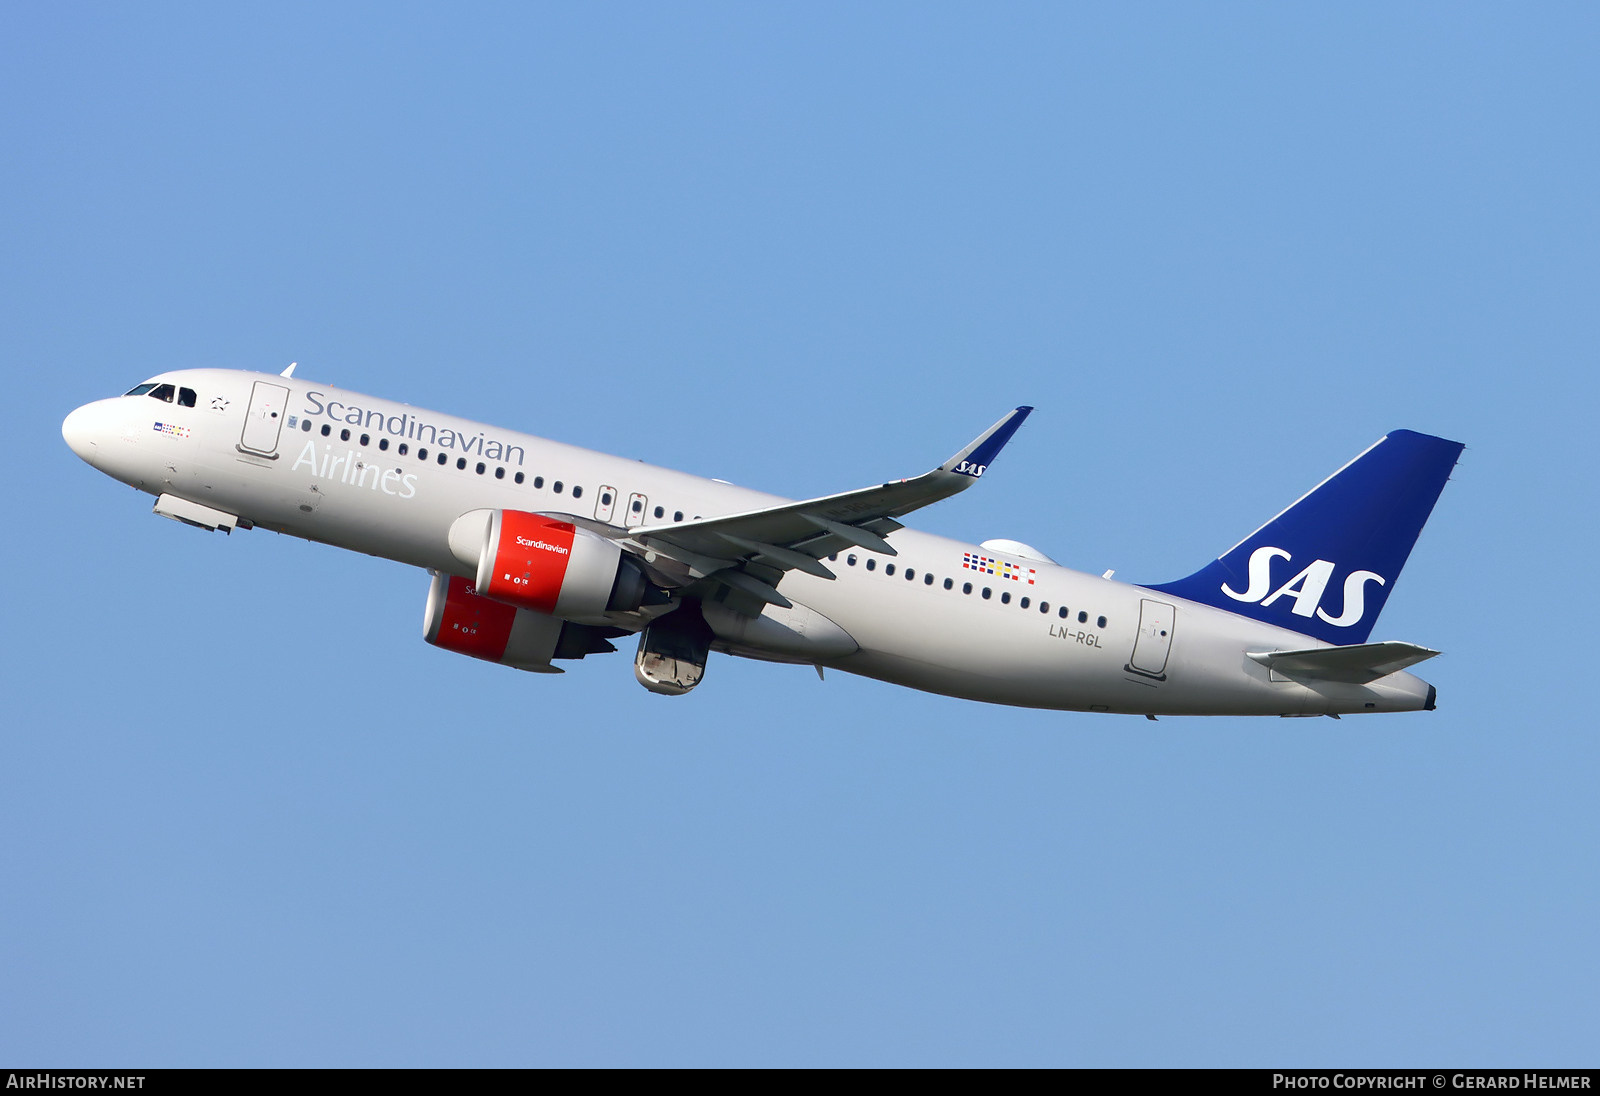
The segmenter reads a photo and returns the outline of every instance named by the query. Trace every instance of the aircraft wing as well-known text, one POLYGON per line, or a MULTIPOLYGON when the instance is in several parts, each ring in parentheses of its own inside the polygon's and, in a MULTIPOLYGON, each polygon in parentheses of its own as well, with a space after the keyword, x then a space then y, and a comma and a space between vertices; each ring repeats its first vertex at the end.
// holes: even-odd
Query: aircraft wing
POLYGON ((898 552, 883 538, 904 526, 894 519, 963 491, 979 478, 1033 409, 1024 405, 1013 410, 945 462, 923 475, 814 499, 744 513, 631 529, 628 538, 645 551, 664 555, 688 567, 691 573, 763 602, 788 607, 791 603, 773 588, 787 570, 799 570, 828 580, 836 577, 820 558, 852 546, 893 556, 898 552))
POLYGON ((1290 651, 1250 652, 1247 657, 1287 677, 1364 684, 1435 656, 1440 652, 1409 643, 1386 640, 1385 642, 1290 651))

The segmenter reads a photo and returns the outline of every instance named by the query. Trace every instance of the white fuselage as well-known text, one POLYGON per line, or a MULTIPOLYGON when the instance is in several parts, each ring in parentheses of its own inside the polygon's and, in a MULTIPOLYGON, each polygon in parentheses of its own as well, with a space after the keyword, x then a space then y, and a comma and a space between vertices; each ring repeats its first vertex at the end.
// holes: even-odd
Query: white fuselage
MULTIPOLYGON (((193 407, 132 395, 92 403, 71 414, 62 430, 72 448, 97 469, 151 494, 173 496, 238 517, 239 522, 447 573, 471 576, 448 542, 450 526, 468 510, 501 509, 563 514, 624 529, 779 506, 777 496, 297 379, 227 370, 187 370, 152 378, 198 394, 193 407)), ((781 580, 781 594, 838 624, 860 649, 842 656, 815 659, 775 650, 775 660, 810 662, 952 697, 1031 707, 1143 714, 1330 714, 1423 709, 1431 699, 1428 684, 1402 671, 1365 685, 1278 680, 1247 653, 1326 646, 1301 635, 1210 607, 1013 554, 904 529, 891 534, 897 557, 851 548, 828 561, 836 581, 790 570, 781 580)), ((722 645, 740 654, 769 657, 745 644, 722 645)))

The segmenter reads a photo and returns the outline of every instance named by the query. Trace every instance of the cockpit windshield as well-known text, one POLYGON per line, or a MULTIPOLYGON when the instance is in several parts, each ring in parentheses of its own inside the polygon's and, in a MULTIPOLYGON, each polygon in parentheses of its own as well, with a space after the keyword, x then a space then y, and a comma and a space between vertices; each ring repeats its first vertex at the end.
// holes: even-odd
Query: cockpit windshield
POLYGON ((185 387, 178 388, 171 384, 155 382, 145 382, 125 393, 126 396, 147 396, 170 403, 176 402, 180 407, 196 407, 197 397, 195 390, 185 387))

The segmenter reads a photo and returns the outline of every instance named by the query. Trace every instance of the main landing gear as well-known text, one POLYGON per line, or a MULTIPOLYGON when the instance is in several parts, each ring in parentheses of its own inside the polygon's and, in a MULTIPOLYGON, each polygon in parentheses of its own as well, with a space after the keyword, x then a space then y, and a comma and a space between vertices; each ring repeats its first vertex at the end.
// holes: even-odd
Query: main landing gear
POLYGON ((686 601, 680 608, 653 621, 641 634, 635 662, 635 677, 647 690, 664 695, 682 695, 693 689, 703 678, 713 634, 702 615, 698 601, 686 601))

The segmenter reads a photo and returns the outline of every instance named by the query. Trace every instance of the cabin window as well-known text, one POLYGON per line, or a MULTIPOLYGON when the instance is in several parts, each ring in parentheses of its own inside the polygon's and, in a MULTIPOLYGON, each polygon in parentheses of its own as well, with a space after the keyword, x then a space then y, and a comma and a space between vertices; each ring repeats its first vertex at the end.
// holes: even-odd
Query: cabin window
POLYGON ((505 470, 502 466, 495 469, 495 479, 504 479, 505 475, 505 470))
POLYGON ((609 491, 602 492, 601 501, 601 505, 609 506, 612 501, 611 495, 609 491))
POLYGON ((351 436, 351 431, 347 428, 341 430, 340 437, 340 441, 349 441, 351 436))
POLYGON ((542 476, 536 476, 533 481, 533 487, 536 489, 542 489, 544 485, 544 480, 542 476))
POLYGON ((562 481, 555 481, 552 485, 552 489, 555 493, 559 494, 563 492, 563 485, 562 481))
POLYGON ((970 595, 974 589, 970 582, 963 583, 962 590, 964 594, 970 595))
POLYGON ((408 452, 408 443, 401 442, 397 448, 398 455, 405 456, 408 452))
POLYGON ((1042 614, 1048 614, 1049 610, 1049 602, 1040 602, 1039 609, 1042 614))
POLYGON ((1104 615, 1097 618, 1097 627, 1103 629, 1107 626, 1107 619, 1104 615))
POLYGON ((516 484, 520 484, 524 482, 524 472, 518 471, 514 476, 514 481, 516 484))
POLYGON ((301 421, 301 427, 304 432, 311 432, 313 425, 309 417, 301 421))
POLYGON ((643 504, 642 500, 636 499, 632 501, 631 509, 634 514, 641 514, 643 509, 643 504))
POLYGON ((1019 608, 1027 609, 1030 604, 1030 599, 1027 597, 1021 597, 1019 604, 1019 608))
POLYGON ((583 490, 581 485, 575 485, 572 489, 572 496, 575 498, 580 498, 583 490))
POLYGON ((445 466, 448 462, 448 455, 442 451, 436 454, 436 461, 439 466, 445 466))
POLYGON ((359 439, 359 446, 365 447, 369 445, 370 437, 368 434, 362 434, 359 439))
POLYGON ((1079 611, 1077 620, 1081 624, 1087 622, 1088 618, 1086 611, 1079 611))
POLYGON ((950 591, 953 587, 953 579, 946 577, 943 582, 943 588, 950 591))
POLYGON ((664 508, 658 505, 653 509, 653 514, 656 519, 660 519, 664 517, 664 508))
POLYGON ((928 586, 932 586, 934 582, 934 576, 930 573, 924 573, 924 584, 928 586))
POLYGON ((331 426, 327 424, 323 424, 320 430, 321 436, 326 437, 331 436, 331 426))
POLYGON ((673 517, 673 522, 681 522, 683 519, 683 513, 680 511, 675 511, 673 517))
POLYGON ((457 457, 456 466, 458 470, 465 470, 467 463, 464 457, 458 458, 457 457))
POLYGON ((486 466, 482 461, 475 464, 475 473, 481 475, 486 472, 486 466))
POLYGON ((1058 616, 1062 619, 1067 619, 1069 615, 1069 608, 1062 606, 1058 612, 1058 616))
POLYGON ((848 565, 854 567, 857 563, 857 557, 852 554, 847 556, 846 561, 848 565))
POLYGON ((380 438, 378 445, 380 451, 387 451, 389 447, 389 440, 386 438, 380 438))
POLYGON ((1002 592, 1001 601, 1004 604, 1009 604, 1011 599, 1010 593, 1008 592, 1002 592))
POLYGON ((915 571, 908 567, 905 571, 905 576, 908 581, 913 581, 915 578, 915 571))
POLYGON ((895 572, 895 564, 890 563, 885 566, 885 575, 892 576, 895 572))
POLYGON ((866 562, 866 569, 870 571, 875 570, 876 566, 876 562, 875 558, 868 558, 866 562))
POLYGON ((984 587, 981 592, 982 599, 991 599, 992 595, 992 590, 988 587, 984 587))

